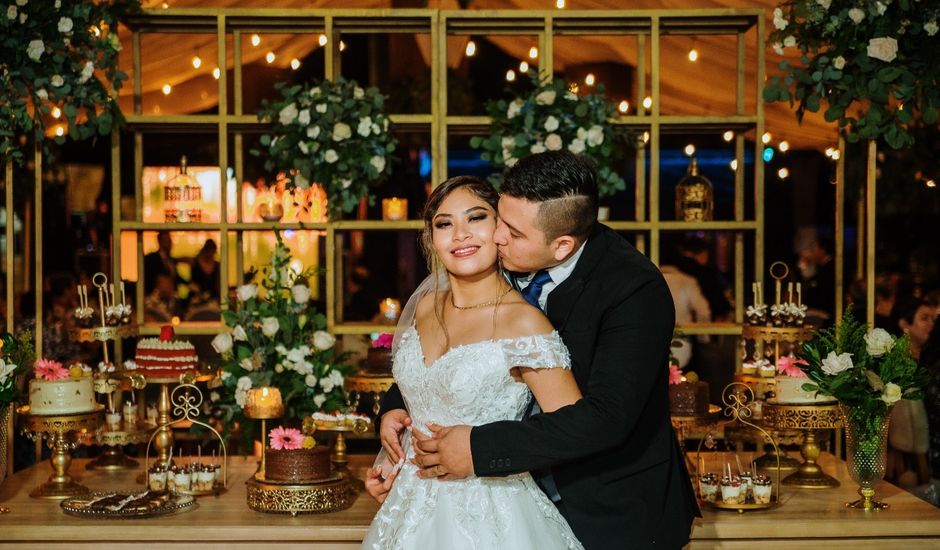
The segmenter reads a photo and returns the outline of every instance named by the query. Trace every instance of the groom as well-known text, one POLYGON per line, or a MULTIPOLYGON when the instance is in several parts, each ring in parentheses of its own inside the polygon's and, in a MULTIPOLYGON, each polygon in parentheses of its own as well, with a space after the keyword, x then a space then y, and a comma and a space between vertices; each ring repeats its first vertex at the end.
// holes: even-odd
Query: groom
MULTIPOLYGON (((573 373, 585 398, 547 415, 535 412, 522 421, 502 421, 475 427, 461 426, 435 428, 435 438, 417 442, 421 454, 415 457, 424 477, 502 476, 529 471, 566 518, 575 534, 588 550, 615 548, 681 548, 688 542, 693 518, 699 515, 689 476, 669 419, 667 388, 669 348, 674 327, 674 307, 667 285, 657 268, 618 234, 597 222, 597 172, 591 161, 564 151, 536 154, 519 161, 506 175, 499 204, 499 222, 494 236, 504 268, 525 275, 514 280, 525 297, 544 311, 570 350, 573 373)), ((399 432, 410 422, 400 393, 394 385, 383 401, 381 432, 384 445, 397 445, 399 432)))

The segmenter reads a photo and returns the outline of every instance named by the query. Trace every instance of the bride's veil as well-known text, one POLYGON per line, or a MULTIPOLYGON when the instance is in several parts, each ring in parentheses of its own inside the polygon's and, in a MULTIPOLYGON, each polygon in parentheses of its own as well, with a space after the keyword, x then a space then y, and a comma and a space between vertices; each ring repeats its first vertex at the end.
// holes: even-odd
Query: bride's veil
POLYGON ((449 290, 449 281, 446 271, 440 268, 436 268, 420 283, 407 302, 400 315, 393 339, 391 351, 393 359, 395 358, 404 333, 414 325, 415 321, 417 305, 424 296, 437 292, 449 290))

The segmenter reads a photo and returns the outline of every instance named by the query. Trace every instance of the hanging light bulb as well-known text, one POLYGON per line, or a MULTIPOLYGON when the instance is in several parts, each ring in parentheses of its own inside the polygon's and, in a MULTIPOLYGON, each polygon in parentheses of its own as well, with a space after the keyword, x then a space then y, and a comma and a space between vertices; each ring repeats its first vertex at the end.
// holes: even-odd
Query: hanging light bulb
POLYGON ((761 139, 763 144, 767 144, 771 141, 772 137, 770 133, 766 132, 762 135, 761 139))
POLYGON ((215 67, 212 72, 213 78, 217 80, 220 79, 221 73, 220 69, 219 67, 215 67))
POLYGON ((595 83, 595 76, 593 73, 589 73, 585 76, 584 83, 589 86, 593 86, 595 83))
POLYGON ((192 65, 194 69, 198 69, 200 68, 202 64, 202 60, 197 53, 192 59, 192 65))
POLYGON ((696 150, 695 146, 692 144, 688 144, 684 149, 685 154, 690 157, 694 155, 696 150))
POLYGON ((622 113, 626 114, 629 108, 629 103, 627 100, 623 100, 619 103, 618 108, 618 110, 622 113))
POLYGON ((782 180, 786 179, 789 175, 789 170, 785 167, 779 169, 777 173, 778 177, 782 180))
POLYGON ((732 171, 736 171, 738 166, 738 164, 737 159, 732 159, 729 164, 730 168, 732 171))
POLYGON ((511 69, 509 70, 508 70, 505 77, 506 81, 511 82, 515 80, 516 76, 515 71, 511 69))
POLYGON ((724 141, 729 142, 734 138, 734 132, 729 130, 730 131, 726 131, 723 133, 723 137, 724 141))
POLYGON ((556 8, 559 9, 564 9, 566 5, 566 4, 565 0, 556 0, 556 8))
POLYGON ((836 149, 834 149, 832 155, 832 159, 837 161, 841 157, 841 153, 840 150, 836 149))
POLYGON ((529 64, 525 61, 521 61, 519 67, 519 71, 520 73, 524 73, 528 72, 529 68, 529 64))
POLYGON ((787 152, 789 149, 789 144, 786 140, 782 141, 778 144, 778 149, 782 152, 787 152))
POLYGON ((652 104, 652 98, 648 96, 644 98, 643 103, 644 108, 649 109, 651 108, 652 104))
POLYGON ((689 50, 688 54, 688 58, 690 62, 696 62, 698 59, 699 55, 698 51, 694 48, 693 48, 689 50))
POLYGON ((274 62, 276 58, 276 57, 273 51, 269 51, 265 56, 265 60, 270 64, 274 62))
POLYGON ((65 132, 64 127, 60 125, 61 126, 57 126, 55 132, 56 136, 60 137, 64 135, 65 132))
POLYGON ((465 50, 465 55, 468 57, 473 57, 476 52, 476 43, 472 40, 468 40, 465 50))
POLYGON ((537 59, 538 55, 538 48, 533 46, 534 47, 531 47, 528 54, 530 59, 537 59))
POLYGON ((168 95, 172 92, 172 87, 169 83, 165 83, 162 87, 162 91, 164 95, 168 95))
POLYGON ((62 113, 60 108, 56 106, 54 108, 53 106, 51 113, 53 117, 57 119, 60 118, 62 113))
POLYGON ((253 34, 250 39, 252 46, 256 47, 260 45, 261 39, 259 35, 257 34, 253 34))
POLYGON ((321 34, 320 36, 319 34, 318 42, 321 47, 326 45, 328 43, 328 39, 326 35, 325 34, 321 34))
POLYGON ((292 69, 292 70, 296 70, 300 68, 301 63, 298 58, 294 58, 290 60, 290 65, 292 69))

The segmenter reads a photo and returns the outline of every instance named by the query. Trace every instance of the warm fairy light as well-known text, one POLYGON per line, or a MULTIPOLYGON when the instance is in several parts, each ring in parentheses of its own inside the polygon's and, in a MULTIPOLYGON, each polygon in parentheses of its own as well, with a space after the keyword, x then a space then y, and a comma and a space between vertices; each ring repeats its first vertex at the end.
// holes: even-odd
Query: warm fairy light
POLYGON ((533 46, 534 47, 531 47, 528 54, 530 59, 537 59, 538 55, 538 48, 533 46))
POLYGON ((253 34, 250 39, 251 45, 255 47, 259 46, 261 41, 261 37, 257 34, 253 34))
POLYGON ((346 45, 344 41, 340 40, 339 47, 339 51, 341 52, 345 50, 346 49, 346 45))
POLYGON ((294 70, 296 70, 300 68, 301 62, 296 58, 292 58, 290 62, 290 67, 294 70))
POLYGON ((832 159, 837 161, 841 157, 841 153, 838 149, 834 149, 832 155, 832 159))
POLYGON ((825 151, 825 155, 830 158, 832 157, 834 150, 834 148, 832 147, 827 147, 825 151))
POLYGON ((936 182, 932 179, 928 179, 925 183, 925 185, 929 188, 935 188, 936 186, 936 182))
POLYGON ((556 0, 556 8, 559 9, 564 9, 566 5, 565 0, 556 0))
POLYGON ((692 144, 688 144, 684 149, 685 154, 690 157, 694 155, 696 150, 695 146, 692 144))
POLYGON ((648 96, 643 100, 643 107, 647 109, 651 108, 652 104, 652 98, 648 96))
POLYGON ((192 59, 192 65, 195 69, 199 69, 201 67, 202 63, 202 62, 201 58, 197 55, 195 55, 192 59))
POLYGON ((220 68, 216 67, 215 67, 212 72, 213 77, 217 80, 220 78, 221 74, 220 68))
POLYGON ((618 109, 620 112, 626 114, 629 109, 629 102, 625 100, 623 100, 618 104, 618 109))
POLYGON ((726 131, 723 133, 723 137, 724 141, 729 142, 734 138, 734 132, 729 130, 730 131, 726 131))
POLYGON ((780 168, 777 172, 778 177, 782 180, 787 178, 789 176, 789 172, 787 168, 783 167, 784 168, 780 168))
POLYGON ((57 119, 60 118, 62 113, 60 108, 56 107, 53 107, 51 113, 53 117, 57 119))
POLYGON ((642 138, 644 143, 648 143, 650 138, 650 134, 648 131, 644 131, 642 138))
POLYGON ((688 54, 688 58, 690 62, 695 62, 698 60, 699 54, 697 50, 693 48, 689 50, 688 54))
POLYGON ((465 51, 465 55, 468 57, 473 57, 476 52, 476 45, 473 40, 469 40, 466 46, 465 51))
POLYGON ((511 69, 509 70, 508 70, 505 77, 506 81, 511 82, 515 80, 516 76, 515 71, 511 69))
POLYGON ((328 43, 328 39, 326 35, 325 34, 321 34, 320 36, 319 34, 318 42, 321 47, 326 45, 328 43))
POLYGON ((778 144, 778 149, 782 152, 787 152, 789 149, 789 144, 786 140, 782 141, 778 144))
POLYGON ((575 82, 571 82, 568 87, 568 90, 572 93, 577 94, 579 90, 579 85, 575 82))
POLYGON ((90 26, 90 30, 95 36, 96 37, 100 37, 101 35, 101 31, 99 27, 94 25, 90 26))
POLYGON ((584 83, 589 86, 593 86, 595 83, 595 76, 593 73, 589 73, 585 76, 584 83))
POLYGON ((519 67, 519 69, 520 73, 524 73, 528 72, 529 68, 529 64, 525 61, 521 61, 519 67))
POLYGON ((168 9, 169 7, 169 6, 168 2, 163 2, 161 5, 162 9, 168 9))
POLYGON ((766 132, 762 135, 761 139, 763 144, 767 144, 771 141, 772 137, 770 133, 766 132))
POLYGON ((57 126, 55 132, 56 136, 60 137, 64 135, 65 131, 63 126, 57 126))
POLYGON ((274 62, 276 58, 276 57, 273 51, 270 51, 266 53, 265 59, 269 64, 274 62))
POLYGON ((162 88, 162 91, 164 95, 168 95, 172 92, 172 87, 169 83, 165 83, 162 88))
POLYGON ((729 164, 730 168, 732 171, 736 171, 738 166, 738 164, 737 159, 732 159, 729 164))

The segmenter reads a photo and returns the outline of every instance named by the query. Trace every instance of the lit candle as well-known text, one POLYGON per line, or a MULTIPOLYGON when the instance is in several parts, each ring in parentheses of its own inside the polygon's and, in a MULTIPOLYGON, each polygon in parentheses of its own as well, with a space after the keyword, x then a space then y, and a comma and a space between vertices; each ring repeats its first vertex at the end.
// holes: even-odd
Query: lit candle
POLYGON ((383 219, 390 221, 399 221, 407 219, 407 207, 408 203, 407 199, 393 198, 383 199, 383 219))
POLYGON ((380 312, 382 317, 389 322, 396 322, 401 310, 401 306, 399 301, 390 297, 383 300, 380 304, 380 312))

